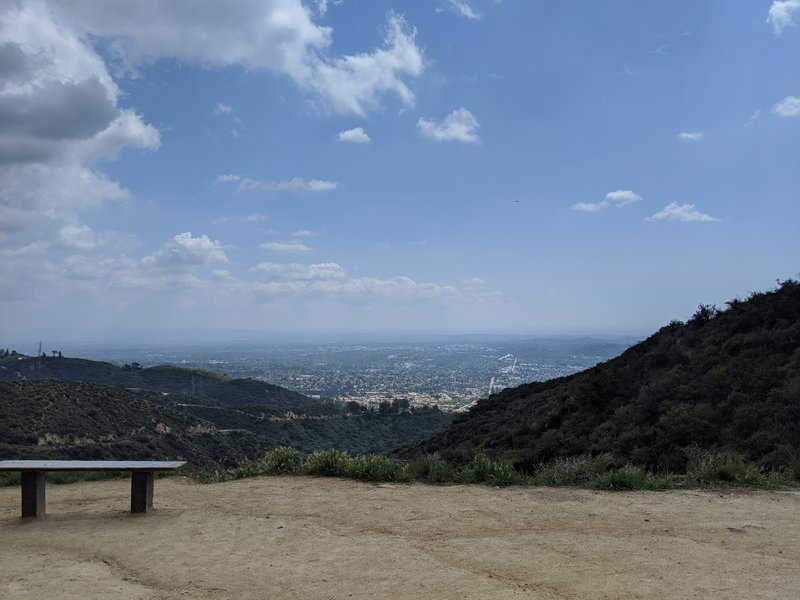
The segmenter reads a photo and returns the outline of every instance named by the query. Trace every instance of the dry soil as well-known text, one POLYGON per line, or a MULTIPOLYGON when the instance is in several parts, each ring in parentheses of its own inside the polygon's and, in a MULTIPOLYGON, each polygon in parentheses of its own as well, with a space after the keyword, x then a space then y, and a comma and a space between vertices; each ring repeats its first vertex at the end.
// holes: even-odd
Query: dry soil
POLYGON ((616 493, 544 488, 496 488, 477 486, 372 485, 343 480, 289 477, 252 479, 205 486, 179 477, 155 481, 155 511, 146 515, 128 515, 129 482, 122 480, 47 486, 47 518, 22 521, 19 517, 19 488, 0 488, 0 598, 91 599, 233 598, 350 599, 667 599, 800 599, 800 492, 690 491, 616 493))

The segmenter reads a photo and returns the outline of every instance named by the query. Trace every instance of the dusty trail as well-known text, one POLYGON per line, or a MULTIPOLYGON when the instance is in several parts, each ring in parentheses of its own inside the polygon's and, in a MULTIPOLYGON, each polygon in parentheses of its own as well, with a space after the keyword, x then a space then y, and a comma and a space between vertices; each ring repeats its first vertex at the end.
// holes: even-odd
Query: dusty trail
POLYGON ((181 478, 156 481, 156 511, 148 515, 125 514, 130 484, 124 480, 48 486, 48 518, 26 523, 19 520, 19 488, 0 488, 0 598, 117 599, 212 598, 371 599, 626 599, 630 598, 797 599, 800 588, 800 492, 696 491, 605 493, 571 489, 407 486, 378 486, 340 480, 289 477, 252 479, 206 486, 181 478))

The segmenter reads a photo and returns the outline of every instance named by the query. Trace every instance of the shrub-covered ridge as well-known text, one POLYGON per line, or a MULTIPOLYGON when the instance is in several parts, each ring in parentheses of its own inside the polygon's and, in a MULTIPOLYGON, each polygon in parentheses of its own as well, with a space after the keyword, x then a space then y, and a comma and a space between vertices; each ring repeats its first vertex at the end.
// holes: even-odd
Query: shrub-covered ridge
POLYGON ((539 464, 561 458, 609 453, 618 461, 658 471, 685 472, 691 460, 688 447, 734 453, 771 469, 785 468, 800 472, 800 282, 789 280, 772 292, 752 294, 749 299, 728 301, 726 311, 703 305, 687 323, 673 322, 618 357, 573 376, 507 389, 484 400, 427 441, 395 451, 397 457, 409 458, 419 454, 438 453, 451 461, 468 462, 478 453, 509 457, 522 472, 532 473, 539 464))

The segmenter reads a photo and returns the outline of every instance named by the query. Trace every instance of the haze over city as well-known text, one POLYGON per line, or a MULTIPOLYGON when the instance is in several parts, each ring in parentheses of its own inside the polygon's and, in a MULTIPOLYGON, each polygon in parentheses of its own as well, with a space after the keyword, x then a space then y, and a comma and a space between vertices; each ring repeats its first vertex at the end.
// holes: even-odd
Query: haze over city
POLYGON ((404 2, 385 0, 281 0, 199 3, 190 0, 63 2, 5 0, 0 7, 0 311, 5 337, 18 340, 101 338, 127 332, 143 337, 196 332, 360 332, 645 333, 693 313, 699 302, 720 304, 798 275, 800 208, 800 30, 800 1, 555 2, 510 0, 404 2))

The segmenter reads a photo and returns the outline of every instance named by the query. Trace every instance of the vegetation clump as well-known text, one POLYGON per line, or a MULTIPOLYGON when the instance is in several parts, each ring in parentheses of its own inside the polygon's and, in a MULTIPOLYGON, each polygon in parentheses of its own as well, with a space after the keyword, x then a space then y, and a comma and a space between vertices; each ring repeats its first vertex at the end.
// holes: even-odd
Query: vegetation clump
POLYGON ((415 482, 441 485, 470 483, 497 486, 521 485, 530 486, 574 487, 614 491, 735 486, 773 489, 780 486, 797 484, 786 471, 764 471, 743 457, 727 453, 722 454, 704 451, 695 458, 697 468, 685 474, 654 473, 641 466, 627 464, 619 466, 608 453, 597 457, 583 456, 556 460, 539 466, 533 474, 520 472, 510 460, 478 455, 470 464, 453 464, 436 455, 421 455, 407 462, 378 455, 353 456, 334 449, 304 455, 288 448, 276 448, 259 461, 247 460, 230 469, 204 469, 191 472, 196 481, 214 483, 255 476, 290 474, 323 477, 336 477, 368 482, 408 483, 415 482))

